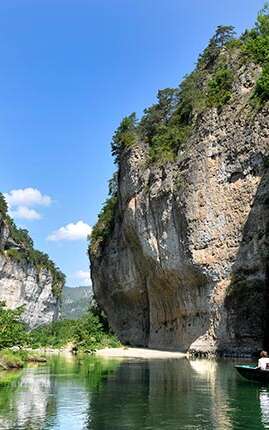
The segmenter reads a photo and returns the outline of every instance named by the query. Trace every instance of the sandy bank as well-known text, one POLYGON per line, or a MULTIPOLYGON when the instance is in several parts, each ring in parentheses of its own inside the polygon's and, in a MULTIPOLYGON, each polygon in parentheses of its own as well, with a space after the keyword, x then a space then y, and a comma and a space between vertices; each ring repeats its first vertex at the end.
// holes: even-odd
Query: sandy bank
POLYGON ((133 348, 122 347, 118 348, 107 348, 101 349, 96 351, 95 355, 98 356, 108 358, 106 357, 124 358, 147 359, 162 359, 177 358, 181 358, 187 356, 183 353, 157 350, 140 348, 133 348))

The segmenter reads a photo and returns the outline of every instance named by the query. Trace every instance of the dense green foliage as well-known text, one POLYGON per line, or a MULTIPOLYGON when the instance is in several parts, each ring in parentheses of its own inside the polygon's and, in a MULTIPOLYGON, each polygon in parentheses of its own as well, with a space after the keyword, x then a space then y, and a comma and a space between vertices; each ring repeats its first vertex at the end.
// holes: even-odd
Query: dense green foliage
POLYGON ((167 88, 158 92, 157 103, 144 111, 144 115, 141 120, 139 126, 140 136, 149 146, 149 157, 151 161, 163 162, 172 160, 180 147, 186 140, 189 134, 192 116, 192 89, 189 84, 193 78, 190 77, 185 80, 183 85, 178 89, 167 88))
POLYGON ((179 150, 184 150, 184 145, 190 135, 194 125, 195 116, 203 111, 208 107, 216 107, 220 108, 230 99, 233 80, 233 74, 228 65, 223 63, 224 59, 219 60, 220 53, 223 48, 234 40, 234 31, 233 27, 227 26, 219 26, 210 41, 208 46, 199 58, 196 69, 182 81, 178 88, 174 89, 169 88, 159 91, 157 97, 157 103, 144 111, 144 115, 139 124, 140 138, 148 144, 149 148, 149 158, 151 162, 157 162, 161 163, 173 160, 177 155, 179 150))
POLYGON ((0 193, 0 216, 1 214, 4 218, 6 216, 8 208, 7 205, 6 201, 2 193, 0 193))
POLYGON ((235 39, 235 31, 233 26, 218 26, 214 35, 209 41, 208 45, 201 55, 199 56, 198 63, 198 69, 208 69, 212 68, 217 60, 222 49, 230 43, 235 39))
POLYGON ((143 137, 147 143, 151 143, 153 138, 158 132, 159 127, 167 125, 172 115, 175 111, 178 101, 179 96, 177 89, 167 88, 162 90, 158 91, 157 98, 157 103, 150 107, 144 110, 144 115, 141 120, 139 126, 141 132, 143 137))
POLYGON ((231 100, 232 92, 232 87, 234 80, 234 73, 231 67, 231 55, 236 49, 238 55, 247 54, 247 59, 259 64, 263 67, 261 75, 257 82, 254 97, 262 103, 269 99, 269 7, 267 3, 258 15, 257 22, 254 29, 248 31, 240 38, 236 40, 233 26, 218 26, 208 45, 199 58, 196 69, 182 81, 178 88, 167 88, 158 92, 157 97, 157 103, 146 109, 139 123, 137 121, 134 113, 124 119, 114 134, 112 145, 112 153, 115 157, 115 161, 119 162, 119 156, 123 148, 133 145, 136 141, 143 140, 149 147, 149 162, 156 162, 161 163, 173 160, 180 150, 184 151, 184 145, 190 135, 195 123, 195 118, 206 109, 214 107, 220 109, 231 100))
POLYGON ((7 369, 18 368, 22 368, 24 364, 27 359, 27 353, 24 351, 15 351, 7 349, 3 349, 5 350, 0 350, 0 368, 7 369))
POLYGON ((117 205, 117 200, 118 202, 117 196, 110 196, 105 202, 98 217, 97 223, 95 225, 92 231, 90 239, 90 244, 89 249, 94 255, 98 255, 107 238, 110 236, 113 230, 115 219, 115 213, 117 205))
POLYGON ((131 146, 136 143, 137 139, 136 128, 136 115, 137 114, 133 113, 122 120, 120 125, 113 135, 111 146, 112 154, 115 158, 115 162, 118 162, 121 153, 123 149, 131 146))
MULTIPOLYGON (((240 67, 243 63, 252 61, 262 66, 262 72, 257 81, 255 90, 250 105, 262 106, 269 98, 269 7, 267 3, 259 14, 255 28, 244 33, 240 38, 236 39, 233 26, 219 26, 203 52, 199 57, 195 70, 184 78, 180 85, 176 88, 167 88, 159 91, 157 95, 157 102, 145 110, 142 119, 138 122, 134 113, 123 119, 112 140, 112 154, 115 158, 115 162, 119 164, 120 157, 123 150, 142 141, 148 151, 148 165, 155 163, 162 164, 173 161, 186 152, 188 140, 195 129, 198 120, 207 109, 216 108, 218 113, 232 100, 233 85, 236 77, 236 67, 240 67)), ((113 192, 110 198, 105 202, 93 231, 90 249, 96 256, 113 230, 118 199, 117 192, 113 192)))
POLYGON ((261 75, 257 81, 256 85, 255 94, 254 98, 255 97, 259 100, 262 105, 265 101, 269 100, 269 64, 267 64, 263 69, 261 75))
POLYGON ((65 282, 65 276, 50 258, 47 254, 37 250, 34 247, 34 243, 26 229, 18 228, 11 217, 7 213, 7 204, 2 193, 0 193, 0 212, 9 230, 9 235, 14 243, 14 247, 9 247, 5 250, 5 254, 11 258, 21 263, 26 262, 34 265, 39 272, 42 268, 48 270, 51 274, 53 279, 52 282, 52 290, 55 297, 60 297, 63 286, 65 282))
POLYGON ((215 106, 220 108, 226 104, 230 99, 232 94, 231 90, 234 78, 233 73, 227 66, 228 65, 218 66, 212 77, 208 82, 208 106, 212 107, 215 106))
POLYGON ((107 346, 116 346, 120 343, 110 333, 106 324, 96 307, 89 311, 81 318, 77 320, 62 320, 56 321, 44 326, 41 326, 29 332, 24 324, 21 320, 21 316, 23 311, 23 306, 14 310, 8 309, 3 302, 0 302, 0 351, 16 346, 20 347, 46 347, 48 346, 58 348, 62 347, 71 342, 76 350, 91 352, 99 348, 107 346))
POLYGON ((26 342, 27 338, 26 329, 25 325, 21 321, 21 315, 23 311, 22 306, 14 310, 8 309, 5 306, 4 302, 0 302, 0 349, 7 348, 14 346, 23 346, 26 342))
POLYGON ((258 106, 262 106, 264 102, 269 101, 269 5, 267 2, 263 9, 258 15, 256 24, 255 28, 245 33, 242 38, 244 42, 243 50, 249 59, 262 66, 262 71, 260 76, 257 82, 255 92, 253 97, 254 103, 255 101, 258 106))
POLYGON ((73 338, 74 334, 74 330, 75 324, 73 320, 60 320, 51 323, 47 325, 41 326, 31 331, 29 335, 30 339, 29 340, 29 344, 33 347, 43 347, 48 346, 58 348, 62 347, 68 343, 73 338))
POLYGON ((90 311, 79 320, 62 320, 54 322, 48 325, 37 328, 32 331, 29 336, 29 344, 34 347, 39 347, 50 346, 59 348, 69 343, 73 344, 74 348, 83 351, 91 352, 99 348, 107 346, 118 346, 118 341, 113 336, 105 331, 103 325, 97 315, 90 311))
POLYGON ((28 231, 26 229, 18 228, 17 227, 12 219, 7 214, 6 219, 6 221, 9 227, 10 235, 14 241, 24 249, 27 250, 31 250, 33 247, 33 242, 30 236, 28 231))

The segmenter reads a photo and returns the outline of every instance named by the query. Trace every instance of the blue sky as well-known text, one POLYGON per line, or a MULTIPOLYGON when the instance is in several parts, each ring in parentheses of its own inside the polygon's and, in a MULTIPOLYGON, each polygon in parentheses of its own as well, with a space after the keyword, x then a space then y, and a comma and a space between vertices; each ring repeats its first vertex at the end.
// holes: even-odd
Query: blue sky
POLYGON ((145 107, 153 103, 158 89, 177 85, 185 74, 191 71, 199 53, 203 50, 218 24, 233 24, 239 33, 253 25, 257 12, 263 5, 264 1, 228 0, 221 2, 211 0, 0 0, 0 139, 1 143, 0 174, 1 191, 7 193, 17 189, 33 188, 50 197, 49 201, 35 193, 31 201, 31 192, 13 195, 16 222, 29 230, 38 248, 48 253, 68 276, 68 284, 73 286, 86 284, 83 278, 88 269, 85 239, 79 239, 85 232, 85 225, 93 225, 107 193, 107 182, 114 170, 110 149, 111 136, 123 116, 135 111, 140 115, 145 107), (69 224, 73 224, 54 236, 54 240, 47 240, 51 233, 69 224), (24 219, 38 217, 33 211, 41 215, 41 219, 24 219), (84 224, 77 225, 80 219, 84 224))

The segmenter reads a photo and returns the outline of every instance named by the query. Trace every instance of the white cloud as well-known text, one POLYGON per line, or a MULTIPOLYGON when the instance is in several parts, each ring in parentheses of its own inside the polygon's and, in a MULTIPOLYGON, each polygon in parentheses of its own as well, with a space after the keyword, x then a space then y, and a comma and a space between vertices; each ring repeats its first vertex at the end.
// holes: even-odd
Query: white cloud
POLYGON ((76 278, 77 278, 83 282, 83 283, 87 285, 91 285, 92 282, 91 281, 90 273, 91 272, 87 271, 80 270, 75 273, 76 278))
POLYGON ((17 206, 15 210, 11 210, 10 213, 11 216, 15 218, 17 218, 29 220, 37 220, 41 218, 41 214, 35 210, 33 209, 31 209, 25 206, 17 206))
POLYGON ((4 196, 8 205, 10 215, 15 218, 30 220, 37 220, 41 218, 41 214, 36 210, 31 207, 36 206, 48 206, 53 202, 50 196, 42 194, 38 189, 32 188, 28 188, 11 190, 9 193, 5 193, 4 196))
POLYGON ((92 231, 92 227, 86 223, 81 220, 76 223, 70 223, 62 227, 61 227, 50 234, 47 239, 50 241, 54 241, 69 240, 73 241, 76 240, 80 240, 85 239, 90 235, 92 231))
POLYGON ((36 205, 45 206, 49 206, 52 201, 51 197, 47 195, 43 195, 38 189, 28 187, 24 189, 16 189, 12 190, 8 193, 4 194, 6 200, 8 204, 11 208, 18 206, 31 207, 36 205))

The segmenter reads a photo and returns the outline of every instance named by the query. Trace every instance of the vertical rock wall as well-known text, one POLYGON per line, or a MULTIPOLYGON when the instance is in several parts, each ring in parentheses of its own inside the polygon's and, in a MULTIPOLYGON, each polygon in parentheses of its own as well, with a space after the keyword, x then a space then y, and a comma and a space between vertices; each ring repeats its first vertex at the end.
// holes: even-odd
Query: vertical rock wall
MULTIPOLYGON (((33 328, 43 324, 46 324, 59 318, 60 304, 60 298, 55 296, 55 282, 53 274, 50 270, 42 266, 38 266, 28 259, 17 259, 7 250, 14 250, 19 249, 19 244, 14 241, 11 234, 9 226, 2 215, 0 218, 0 301, 4 301, 7 307, 14 309, 20 306, 24 306, 23 319, 29 328, 33 328)), ((59 292, 64 285, 58 285, 59 292)))
POLYGON ((119 202, 116 213, 113 234, 105 243, 99 255, 91 254, 93 286, 98 301, 107 314, 112 327, 124 343, 165 349, 190 350, 211 353, 218 351, 235 352, 250 352, 264 345, 267 320, 268 288, 268 199, 269 191, 268 168, 269 142, 269 119, 267 106, 254 116, 246 106, 258 72, 255 67, 248 68, 243 65, 237 71, 232 100, 221 112, 216 109, 209 110, 198 118, 193 133, 176 162, 160 167, 147 165, 147 150, 142 142, 124 151, 120 160, 119 181, 119 202))

